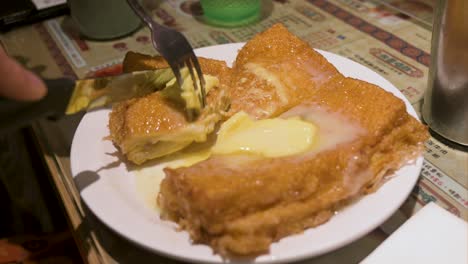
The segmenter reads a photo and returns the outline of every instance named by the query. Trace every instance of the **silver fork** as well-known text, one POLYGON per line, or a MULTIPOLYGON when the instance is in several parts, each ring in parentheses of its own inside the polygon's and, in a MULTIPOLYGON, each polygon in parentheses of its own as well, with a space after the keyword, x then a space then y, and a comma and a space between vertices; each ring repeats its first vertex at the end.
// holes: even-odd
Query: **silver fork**
MULTIPOLYGON (((139 3, 138 0, 127 0, 128 4, 133 10, 151 30, 152 39, 152 43, 155 49, 165 58, 175 75, 178 85, 182 88, 183 80, 181 73, 181 69, 185 66, 188 68, 196 93, 199 89, 198 93, 201 107, 205 107, 206 102, 205 81, 197 58, 195 55, 191 46, 185 37, 179 32, 175 30, 157 23, 150 17, 139 3), (195 76, 195 72, 198 77, 195 76)), ((186 109, 188 120, 194 120, 199 113, 194 109, 186 109)))

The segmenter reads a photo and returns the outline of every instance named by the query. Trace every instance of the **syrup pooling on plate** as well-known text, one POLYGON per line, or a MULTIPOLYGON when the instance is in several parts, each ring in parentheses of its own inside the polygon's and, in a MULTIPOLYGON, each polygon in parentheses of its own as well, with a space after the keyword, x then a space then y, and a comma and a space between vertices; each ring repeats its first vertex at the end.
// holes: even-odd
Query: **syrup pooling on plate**
MULTIPOLYGON (((346 143, 351 141, 358 137, 364 131, 360 127, 348 120, 340 114, 332 112, 322 107, 315 105, 301 105, 293 108, 286 112, 279 118, 268 119, 274 124, 277 124, 279 130, 286 131, 284 125, 290 124, 293 127, 291 131, 297 131, 297 123, 298 119, 316 129, 313 134, 314 139, 312 140, 307 149, 298 148, 295 152, 290 150, 282 154, 277 152, 273 153, 272 156, 296 155, 300 158, 303 158, 302 152, 308 157, 329 149, 333 149, 340 144, 346 143), (291 121, 291 123, 283 121, 291 121)), ((163 168, 168 167, 172 168, 187 167, 207 159, 216 152, 216 144, 207 144, 201 147, 192 147, 163 159, 157 165, 144 168, 136 171, 137 192, 148 207, 155 210, 160 214, 160 210, 156 203, 160 183, 164 176, 163 168)), ((250 133, 248 137, 259 138, 265 135, 262 130, 256 130, 257 135, 250 133)), ((227 152, 231 151, 236 153, 234 146, 226 146, 227 152)), ((297 142, 293 142, 293 145, 297 146, 297 142)), ((256 152, 268 151, 264 149, 256 152)), ((238 149, 243 148, 240 144, 238 149)), ((223 125, 230 122, 228 120, 223 125)), ((270 126, 270 130, 275 128, 270 126)), ((237 118, 236 115, 231 118, 237 118)))
POLYGON ((153 166, 140 169, 135 171, 135 181, 136 191, 139 197, 143 202, 146 207, 159 213, 160 213, 160 209, 155 201, 160 188, 160 184, 164 176, 161 166, 153 166))
MULTIPOLYGON (((305 155, 299 158, 308 159, 311 155, 315 155, 320 152, 337 148, 341 144, 349 143, 365 133, 365 130, 358 125, 351 121, 343 115, 339 113, 331 111, 321 106, 315 105, 300 105, 288 111, 282 115, 283 117, 294 116, 299 116, 306 120, 313 122, 319 127, 319 132, 317 138, 316 145, 305 155)), ((344 175, 342 185, 349 192, 354 194, 358 192, 360 187, 372 177, 372 173, 368 168, 356 174, 356 170, 355 170, 360 158, 360 154, 357 152, 349 162, 348 165, 343 174, 344 175)))
POLYGON ((293 108, 281 115, 282 118, 296 117, 300 117, 304 120, 314 123, 318 128, 317 138, 313 147, 312 148, 310 153, 314 154, 326 150, 335 148, 339 144, 350 142, 356 138, 364 132, 358 125, 352 122, 342 115, 340 113, 332 112, 325 108, 317 105, 302 104, 293 108))
POLYGON ((156 202, 160 187, 161 182, 165 176, 163 169, 167 167, 173 168, 186 167, 207 159, 210 155, 210 150, 212 143, 208 142, 205 144, 201 144, 197 146, 191 146, 186 149, 168 156, 157 161, 157 164, 153 165, 149 165, 139 169, 135 170, 136 191, 145 206, 155 211, 159 214, 161 209, 159 207, 156 202))

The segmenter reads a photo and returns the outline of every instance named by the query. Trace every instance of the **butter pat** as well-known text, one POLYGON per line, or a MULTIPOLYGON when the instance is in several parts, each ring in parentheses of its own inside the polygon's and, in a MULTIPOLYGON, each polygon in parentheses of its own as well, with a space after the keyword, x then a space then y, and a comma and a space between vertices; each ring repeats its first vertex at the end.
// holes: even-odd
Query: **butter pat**
POLYGON ((310 149, 313 145, 317 130, 316 126, 309 122, 304 121, 298 118, 284 119, 277 118, 260 120, 256 121, 251 118, 244 112, 239 112, 233 116, 222 125, 219 131, 216 143, 212 150, 212 154, 234 154, 239 153, 261 155, 265 157, 275 157, 286 156, 300 153, 310 149))

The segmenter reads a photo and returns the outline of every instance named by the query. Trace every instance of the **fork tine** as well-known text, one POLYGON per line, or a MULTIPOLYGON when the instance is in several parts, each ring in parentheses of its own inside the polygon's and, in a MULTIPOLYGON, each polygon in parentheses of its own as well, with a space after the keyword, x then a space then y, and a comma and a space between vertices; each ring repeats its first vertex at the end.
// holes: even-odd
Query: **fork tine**
MULTIPOLYGON (((184 82, 184 78, 182 78, 181 70, 185 65, 182 63, 171 63, 170 66, 173 72, 177 82, 177 85, 178 83, 179 87, 183 87, 182 86, 184 82)), ((195 113, 193 109, 186 109, 186 112, 188 121, 192 121, 196 119, 197 113, 195 113)))
MULTIPOLYGON (((191 78, 193 83, 195 93, 198 89, 197 81, 197 79, 193 70, 193 65, 192 65, 190 60, 186 60, 185 63, 185 64, 187 67, 191 78)), ((199 114, 197 110, 195 109, 187 109, 188 113, 191 118, 188 119, 194 118, 199 114)), ((197 94, 199 101, 201 98, 199 97, 201 96, 197 94)), ((200 103, 202 104, 201 100, 200 103)))
MULTIPOLYGON (((177 83, 182 86, 185 76, 181 76, 184 64, 187 64, 192 80, 194 83, 194 88, 198 93, 198 99, 200 100, 202 109, 206 104, 206 100, 205 81, 202 73, 201 68, 190 44, 183 34, 175 30, 155 22, 149 14, 142 7, 138 0, 127 0, 128 4, 149 28, 151 32, 153 46, 166 60, 169 64, 176 78, 177 83), (193 69, 194 67, 198 78, 198 85, 193 69)), ((199 113, 193 109, 186 109, 188 119, 193 120, 195 116, 199 113)), ((183 74, 186 75, 185 69, 183 74)))
POLYGON ((184 66, 178 64, 170 63, 170 66, 173 72, 177 82, 180 87, 182 87, 183 81, 183 79, 181 73, 181 68, 184 66))
POLYGON ((194 87, 195 92, 199 92, 197 95, 199 100, 202 107, 203 108, 204 106, 202 90, 203 89, 201 83, 200 77, 203 77, 197 74, 199 74, 198 71, 196 75, 195 76, 193 61, 189 58, 190 59, 186 60, 186 64, 188 68, 194 87), (198 78, 198 82, 197 80, 198 78))
POLYGON ((198 61, 197 57, 192 53, 190 57, 190 59, 194 66, 197 73, 198 78, 200 83, 200 93, 201 97, 200 99, 202 107, 205 107, 206 103, 206 95, 205 84, 206 84, 202 73, 201 68, 198 61))

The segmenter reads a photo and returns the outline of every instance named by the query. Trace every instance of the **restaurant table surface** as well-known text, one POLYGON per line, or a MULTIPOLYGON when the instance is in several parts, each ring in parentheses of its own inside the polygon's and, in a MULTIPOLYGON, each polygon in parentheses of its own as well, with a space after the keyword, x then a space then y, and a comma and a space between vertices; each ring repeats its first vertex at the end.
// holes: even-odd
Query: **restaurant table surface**
MULTIPOLYGON (((436 0, 310 0, 306 1, 290 0, 263 1, 262 18, 256 23, 238 28, 221 28, 205 24, 200 14, 199 1, 170 0, 166 1, 142 1, 144 5, 157 21, 183 32, 195 48, 234 42, 243 42, 275 23, 282 23, 291 31, 315 48, 329 51, 351 59, 373 70, 394 84, 407 98, 419 114, 424 92, 427 86, 430 58, 432 16, 436 0)), ((72 19, 68 16, 62 16, 12 30, 1 35, 0 40, 7 53, 44 78, 67 76, 73 78, 94 77, 117 74, 122 71, 122 61, 126 52, 133 51, 150 54, 157 54, 152 46, 149 31, 143 28, 126 37, 107 41, 94 41, 83 38, 77 31, 72 19)), ((135 262, 144 260, 160 263, 180 263, 175 260, 168 259, 139 247, 116 234, 97 219, 82 202, 73 182, 70 167, 70 148, 75 130, 83 115, 76 115, 55 121, 43 120, 33 125, 34 136, 50 170, 53 182, 64 205, 76 243, 84 259, 91 263, 135 262)), ((301 261, 300 263, 356 263, 364 258, 404 222, 426 204, 432 201, 466 221, 468 217, 468 154, 434 134, 425 144, 424 161, 418 182, 412 193, 398 211, 380 227, 355 242, 333 252, 316 258, 301 261)))

